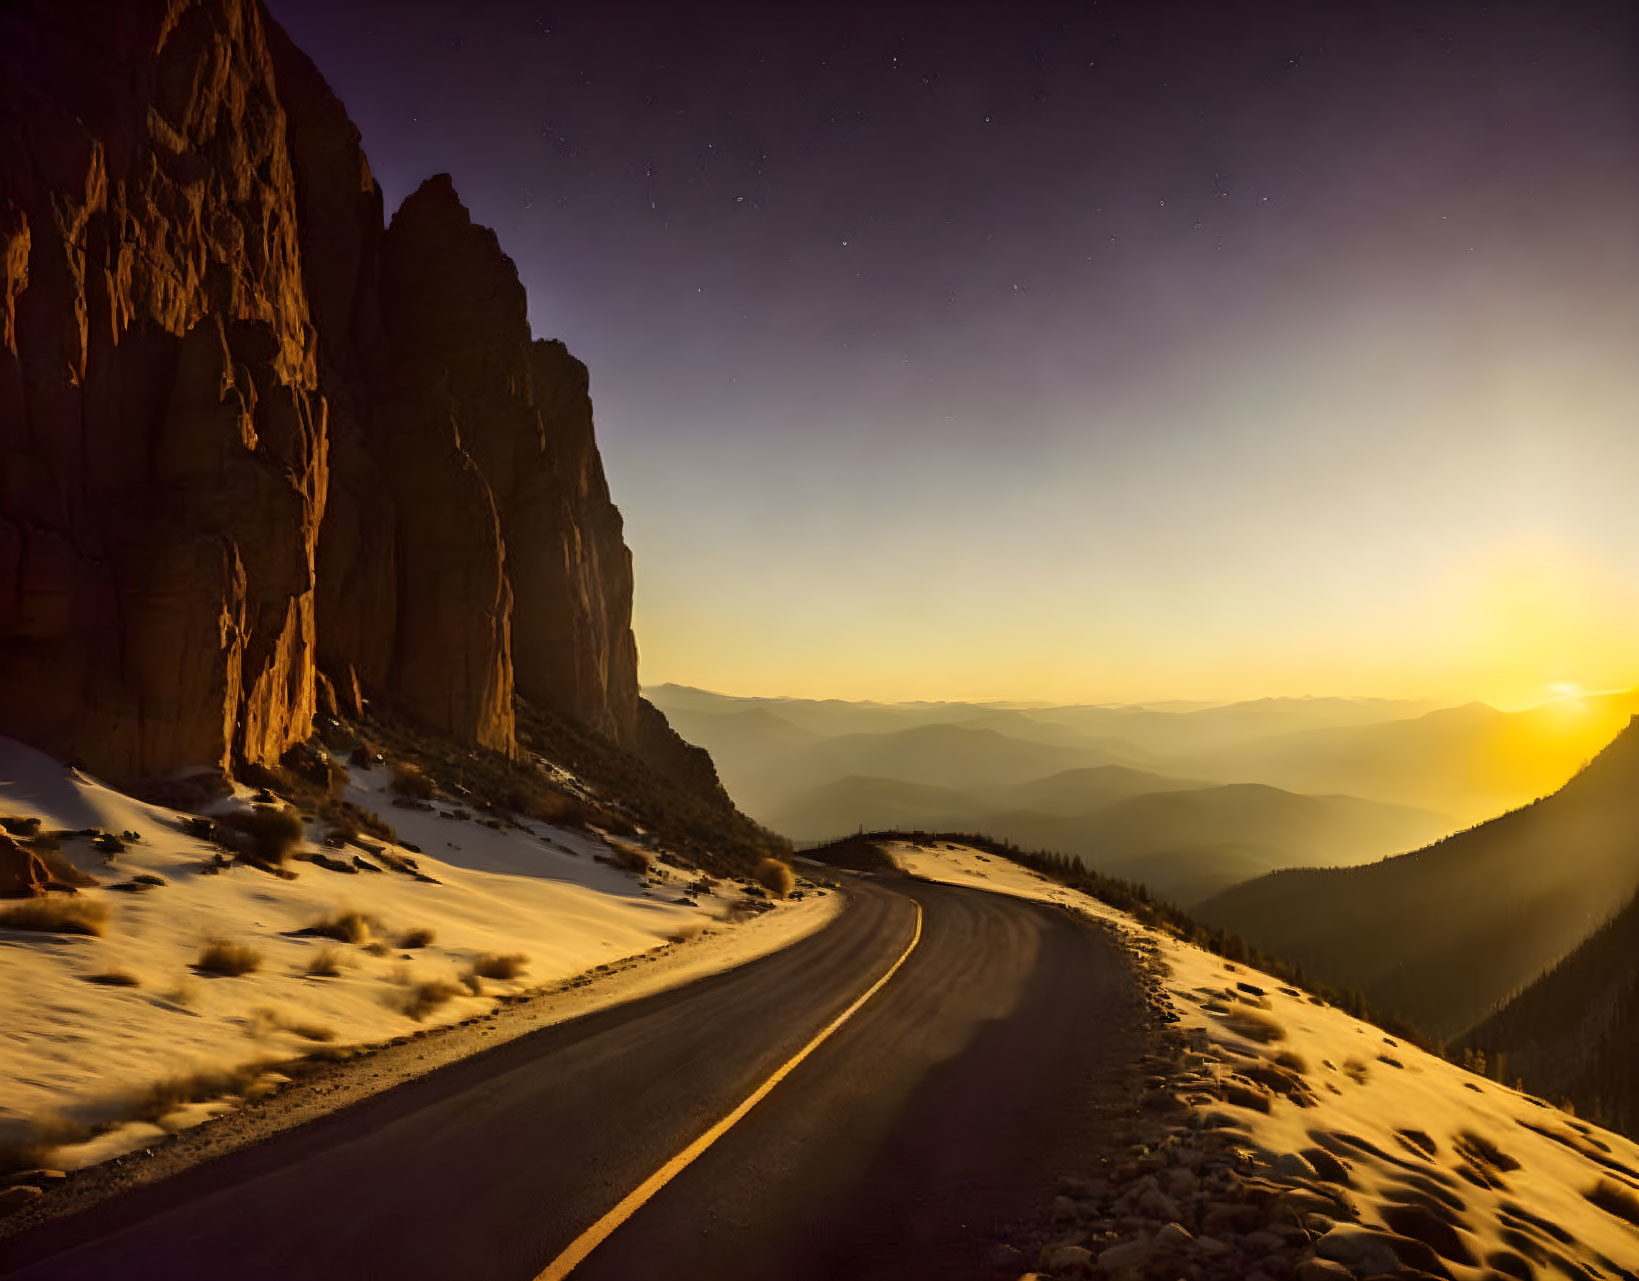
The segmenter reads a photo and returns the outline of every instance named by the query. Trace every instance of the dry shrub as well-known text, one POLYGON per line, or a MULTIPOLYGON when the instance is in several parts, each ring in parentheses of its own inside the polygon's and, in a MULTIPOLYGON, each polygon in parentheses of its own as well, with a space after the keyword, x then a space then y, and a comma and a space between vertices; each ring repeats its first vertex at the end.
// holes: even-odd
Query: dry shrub
POLYGON ((433 782, 419 765, 409 762, 399 761, 390 766, 391 790, 396 794, 405 798, 429 802, 434 796, 433 782))
POLYGON ((1309 1069, 1307 1062, 1301 1055, 1287 1048, 1276 1055, 1274 1061, 1279 1066, 1301 1074, 1307 1073, 1309 1069))
POLYGON ((309 961, 304 970, 304 974, 309 977, 337 977, 340 973, 341 954, 338 949, 327 947, 319 950, 309 961))
POLYGON ((356 841, 361 833, 366 833, 379 839, 393 841, 397 839, 394 829, 375 813, 345 799, 327 796, 318 802, 318 818, 337 834, 349 841, 356 841))
POLYGON ((1629 1186, 1607 1179, 1601 1179, 1594 1188, 1584 1194, 1593 1205, 1639 1228, 1639 1196, 1629 1186))
POLYGON ((294 775, 330 796, 338 796, 349 780, 346 770, 317 744, 310 741, 295 746, 288 750, 281 759, 282 765, 294 775))
POLYGON ((357 1057, 362 1053, 359 1047, 348 1045, 328 1045, 320 1044, 309 1050, 303 1057, 309 1062, 332 1063, 347 1061, 357 1057))
POLYGON ((262 960, 261 953, 250 947, 221 940, 211 940, 203 947, 194 965, 195 969, 201 973, 222 976, 240 976, 259 970, 262 960))
POLYGON ((369 955, 377 957, 384 957, 390 954, 391 949, 383 942, 378 940, 365 945, 363 950, 369 955))
POLYGON ((392 1003, 401 1013, 418 1022, 429 1013, 463 992, 463 987, 453 982, 442 979, 410 980, 392 1003))
POLYGON ((58 1115, 35 1118, 23 1131, 0 1141, 0 1175, 51 1166, 53 1153, 59 1147, 82 1142, 92 1137, 92 1130, 86 1124, 58 1115))
POLYGON ((538 787, 527 792, 516 788, 500 798, 500 804, 506 809, 554 826, 584 830, 590 819, 590 812, 585 802, 576 796, 546 787, 538 787))
POLYGON ((240 846, 245 853, 275 866, 281 865, 303 840, 304 830, 300 816, 296 811, 277 805, 263 804, 254 806, 249 812, 240 812, 226 815, 221 822, 241 835, 240 846))
POLYGON ((612 840, 606 842, 608 853, 605 857, 606 861, 621 870, 638 875, 645 875, 651 870, 653 862, 652 856, 645 850, 620 841, 612 840))
POLYGON ((108 916, 106 904, 76 898, 48 896, 22 902, 0 911, 0 928, 40 932, 96 936, 102 935, 108 916))
POLYGON ((259 1033, 268 1028, 283 1030, 309 1041, 327 1043, 333 1041, 336 1035, 334 1030, 325 1026, 307 1022, 276 1009, 260 1008, 252 1012, 255 1022, 255 1030, 259 1033))
POLYGON ((419 927, 405 931, 398 936, 396 944, 400 949, 411 950, 424 948, 432 944, 436 938, 436 931, 427 927, 419 927))
POLYGON ((1357 1057, 1351 1057, 1346 1059, 1342 1067, 1344 1074, 1357 1084, 1363 1085, 1369 1077, 1369 1066, 1357 1057))
POLYGON ((697 937, 702 933, 703 925, 699 922, 688 922, 666 936, 668 943, 679 944, 687 942, 697 937))
POLYGON ((111 970, 100 973, 82 976, 87 982, 105 986, 135 987, 140 985, 140 979, 127 971, 111 970))
POLYGON ((795 877, 792 869, 788 864, 771 857, 764 859, 758 864, 754 874, 756 881, 766 890, 777 897, 782 898, 788 897, 795 885, 795 877))
POLYGON ((126 1106, 128 1119, 153 1121, 187 1104, 202 1102, 228 1095, 243 1095, 259 1077, 269 1070, 269 1063, 254 1063, 228 1068, 217 1068, 161 1079, 129 1097, 126 1106))
POLYGON ((298 932, 305 936, 329 938, 339 942, 361 945, 369 943, 374 934, 372 919, 356 911, 349 910, 328 915, 320 921, 298 932))
POLYGON ((1270 1016, 1252 1008, 1239 1007, 1221 1018, 1225 1025, 1232 1031, 1250 1040, 1265 1044, 1284 1039, 1286 1034, 1283 1026, 1270 1016))
POLYGON ((511 980, 520 977, 527 968, 530 959, 524 954, 483 954, 474 960, 469 972, 476 977, 500 980, 511 980))

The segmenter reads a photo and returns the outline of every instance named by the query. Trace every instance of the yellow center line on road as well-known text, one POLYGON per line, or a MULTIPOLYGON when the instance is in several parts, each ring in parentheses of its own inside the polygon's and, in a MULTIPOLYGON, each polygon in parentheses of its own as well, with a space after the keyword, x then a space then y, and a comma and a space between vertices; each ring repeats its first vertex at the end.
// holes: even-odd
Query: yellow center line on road
POLYGON ((913 936, 902 954, 878 980, 796 1054, 774 1072, 734 1110, 679 1152, 571 1243, 534 1281, 562 1281, 601 1243, 677 1175, 739 1121, 803 1061, 887 984, 918 946, 922 931, 922 909, 918 902, 913 936))

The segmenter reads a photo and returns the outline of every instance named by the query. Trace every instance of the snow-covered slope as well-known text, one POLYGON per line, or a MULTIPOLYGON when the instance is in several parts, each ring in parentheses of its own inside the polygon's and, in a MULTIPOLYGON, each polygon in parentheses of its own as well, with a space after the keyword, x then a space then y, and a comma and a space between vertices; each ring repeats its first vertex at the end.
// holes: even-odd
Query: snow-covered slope
MULTIPOLYGON (((241 862, 216 868, 217 847, 184 832, 187 815, 134 800, 11 740, 0 739, 0 817, 39 819, 42 832, 62 831, 60 854, 100 883, 66 900, 106 911, 100 936, 0 928, 0 1145, 19 1141, 44 1118, 65 1118, 67 1136, 135 1115, 172 1127, 198 1118, 199 1108, 158 1109, 211 1091, 213 1072, 235 1090, 256 1076, 247 1067, 275 1064, 327 1046, 378 1042, 491 1009, 497 998, 546 985, 608 962, 724 928, 743 896, 740 886, 724 881, 711 892, 689 892, 697 875, 657 862, 641 876, 598 860, 612 851, 597 834, 528 822, 491 828, 443 803, 421 811, 393 807, 385 766, 353 771, 347 799, 390 820, 399 839, 363 861, 387 870, 341 873, 308 861, 292 862, 295 879, 284 879, 241 862), (197 968, 202 949, 214 940, 252 951, 258 966, 239 976, 210 975, 197 968), (111 858, 94 847, 88 829, 140 835, 111 858), (356 912, 352 942, 300 933, 356 912), (327 977, 310 973, 327 953, 336 971, 327 977)), ((783 945, 829 918, 837 899, 811 894, 732 932, 744 945, 712 949, 719 967, 783 945)), ((52 1163, 72 1166, 118 1151, 119 1142, 103 1136, 89 1146, 57 1150, 52 1163)), ((360 851, 309 846, 349 866, 360 851)))
POLYGON ((1132 1168, 1134 1183, 1108 1189, 1106 1203, 1066 1201, 1067 1236, 1043 1262, 1069 1275, 1086 1266, 1117 1274, 1172 1257, 1206 1267, 1207 1274, 1276 1276, 1287 1267, 1303 1281, 1415 1269, 1456 1278, 1562 1276, 1616 1278, 1639 1266, 1639 1145, 1412 1047, 1277 980, 1137 924, 1131 917, 1009 862, 963 847, 901 844, 888 847, 905 869, 919 876, 1057 903, 1104 922, 1147 959, 1180 1037, 1174 1072, 1154 1079, 1146 1111, 1170 1119, 1170 1135, 1152 1142, 1132 1168), (1251 1229, 1231 1211, 1244 1205, 1284 1208, 1251 1229))

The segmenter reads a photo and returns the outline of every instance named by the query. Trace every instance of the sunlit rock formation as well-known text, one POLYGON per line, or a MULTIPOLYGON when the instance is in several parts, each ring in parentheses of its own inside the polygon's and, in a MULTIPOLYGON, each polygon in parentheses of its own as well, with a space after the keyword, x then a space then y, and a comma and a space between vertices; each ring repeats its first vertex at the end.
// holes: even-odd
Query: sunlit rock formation
POLYGON ((117 778, 152 777, 183 766, 271 762, 311 732, 319 686, 330 681, 343 708, 374 700, 462 742, 513 752, 518 696, 572 718, 685 777, 703 768, 638 695, 629 556, 594 441, 587 370, 558 343, 531 339, 522 285, 492 231, 473 224, 446 175, 427 180, 385 225, 382 197, 343 106, 255 0, 148 0, 111 10, 84 0, 27 0, 0 10, 0 654, 0 729, 117 778))

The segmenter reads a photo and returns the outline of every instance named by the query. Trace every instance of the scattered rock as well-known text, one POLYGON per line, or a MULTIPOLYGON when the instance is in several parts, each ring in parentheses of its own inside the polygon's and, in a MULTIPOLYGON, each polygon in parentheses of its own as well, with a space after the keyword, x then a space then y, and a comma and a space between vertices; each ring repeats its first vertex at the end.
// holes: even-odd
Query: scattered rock
POLYGON ((1398 1271, 1400 1264, 1399 1256, 1384 1234, 1361 1228, 1340 1226, 1327 1233, 1315 1243, 1316 1256, 1341 1264, 1363 1277, 1398 1271))
POLYGON ((1083 1246, 1061 1244, 1045 1246, 1038 1261, 1040 1267, 1051 1273, 1079 1272, 1084 1273, 1090 1272, 1094 1266, 1092 1253, 1083 1246))
POLYGON ((29 1184, 40 1186, 61 1182, 67 1178, 65 1171, 47 1168, 35 1168, 15 1172, 0 1179, 0 1188, 29 1184))
POLYGON ((1097 1263, 1100 1271, 1108 1275, 1112 1275, 1131 1270, 1143 1270, 1154 1253, 1151 1243, 1141 1240, 1134 1240, 1108 1247, 1098 1255, 1097 1263))
POLYGON ((1158 1231, 1154 1239, 1159 1245, 1173 1246, 1193 1242, 1194 1238, 1192 1234, 1180 1224, 1176 1222, 1169 1222, 1158 1231))
POLYGON ((1306 1180, 1316 1178, 1317 1172, 1313 1164, 1302 1155, 1292 1152, 1287 1152, 1279 1155, 1269 1168, 1274 1175, 1298 1180, 1306 1180))
POLYGON ((0 1216, 9 1215, 31 1204, 43 1196, 43 1190, 37 1186, 25 1184, 18 1184, 0 1190, 0 1216))
POLYGON ((1134 1208, 1140 1213, 1149 1218, 1165 1220, 1175 1220, 1183 1213, 1175 1200, 1155 1187, 1148 1187, 1137 1197, 1134 1208))

